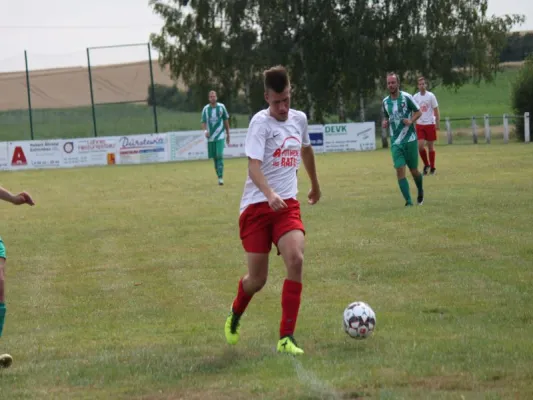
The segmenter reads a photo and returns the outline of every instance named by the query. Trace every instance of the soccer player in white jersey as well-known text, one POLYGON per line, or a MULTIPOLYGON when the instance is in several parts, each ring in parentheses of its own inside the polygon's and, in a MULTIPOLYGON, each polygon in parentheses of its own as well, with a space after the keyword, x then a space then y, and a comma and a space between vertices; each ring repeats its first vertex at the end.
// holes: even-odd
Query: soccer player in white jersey
POLYGON ((421 117, 417 120, 416 127, 419 149, 419 153, 424 163, 424 167, 423 172, 425 176, 428 172, 432 175, 436 174, 435 161, 435 150, 434 143, 437 137, 437 130, 439 129, 440 121, 439 106, 435 95, 431 92, 426 90, 426 83, 424 77, 418 77, 418 86, 419 92, 413 96, 415 100, 419 105, 422 113, 421 117), (429 153, 429 159, 425 147, 426 142, 429 153))
POLYGON ((291 87, 287 71, 283 66, 276 66, 264 71, 265 98, 270 108, 256 113, 251 120, 245 140, 245 151, 248 158, 248 173, 240 205, 240 216, 239 220, 240 236, 247 260, 247 274, 240 279, 237 293, 225 325, 225 333, 228 344, 236 344, 239 338, 240 319, 253 295, 263 288, 267 280, 270 253, 273 243, 277 248, 277 254, 283 258, 287 272, 281 295, 282 314, 280 324, 280 338, 277 345, 277 351, 294 355, 302 354, 303 350, 297 344, 293 336, 299 311, 302 288, 302 274, 305 236, 305 230, 301 218, 300 205, 297 199, 297 171, 302 160, 311 182, 311 189, 308 194, 308 203, 312 205, 319 201, 321 194, 316 171, 314 154, 309 138, 307 117, 305 113, 290 108, 291 87))
POLYGON ((215 169, 218 179, 218 184, 223 185, 223 179, 224 161, 223 156, 225 143, 229 145, 230 139, 229 115, 224 104, 217 102, 217 93, 213 90, 209 92, 209 103, 203 108, 201 118, 202 127, 205 135, 208 140, 208 158, 213 159, 215 169))
MULTIPOLYGON (((0 237, 0 338, 2 335, 6 312, 5 300, 4 283, 5 283, 4 272, 6 261, 6 250, 2 240, 0 237)), ((33 207, 34 202, 30 195, 26 192, 22 192, 16 195, 1 187, 0 188, 0 199, 15 205, 27 204, 33 207)), ((12 357, 8 354, 0 354, 0 368, 8 368, 12 363, 12 357)))

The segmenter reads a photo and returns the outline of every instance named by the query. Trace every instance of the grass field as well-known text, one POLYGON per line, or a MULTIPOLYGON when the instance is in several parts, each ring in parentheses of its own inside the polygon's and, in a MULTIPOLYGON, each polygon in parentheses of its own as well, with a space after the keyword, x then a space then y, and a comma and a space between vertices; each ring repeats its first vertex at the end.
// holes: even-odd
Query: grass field
MULTIPOLYGON (((499 118, 490 122, 497 127, 503 124, 501 118, 504 113, 512 114, 510 103, 510 93, 511 83, 518 73, 518 68, 506 68, 491 84, 483 83, 478 86, 471 84, 466 85, 456 92, 439 87, 434 89, 439 101, 443 126, 445 117, 456 118, 479 116, 478 125, 483 126, 483 115, 488 114, 499 118)), ((34 139, 82 137, 94 136, 91 106, 69 109, 37 109, 33 111, 34 139)), ((151 133, 155 132, 153 109, 145 105, 133 104, 96 105, 96 123, 99 136, 112 136, 124 134, 151 133)), ((31 136, 28 110, 0 111, 0 140, 29 140, 31 136)), ((199 130, 199 113, 191 113, 177 112, 157 107, 158 131, 163 132, 181 130, 199 130)), ((245 115, 235 115, 235 127, 247 128, 249 118, 245 115)), ((471 126, 471 121, 454 121, 451 127, 464 129, 471 126)), ((409 92, 414 92, 414 88, 408 88, 409 92)))
MULTIPOLYGON (((236 225, 246 166, 244 159, 226 160, 225 186, 219 188, 210 161, 167 164, 0 173, 2 185, 13 190, 28 189, 38 202, 34 208, 3 205, 1 233, 8 249, 6 326, 0 344, 0 352, 10 352, 15 360, 12 368, 0 372, 0 394, 4 399, 307 399, 524 399, 533 397, 533 311, 532 180, 532 146, 514 143, 509 145, 471 146, 439 146, 437 156, 438 175, 425 178, 426 204, 405 210, 387 151, 319 155, 317 161, 324 199, 314 207, 302 205, 303 218, 308 230, 303 295, 296 337, 307 353, 299 359, 275 354, 280 314, 280 293, 284 275, 280 258, 273 252, 268 286, 253 299, 242 321, 241 342, 231 349, 224 341, 223 325, 245 265, 236 225), (367 301, 378 315, 375 336, 362 342, 351 339, 341 329, 343 307, 355 300, 367 301)), ((308 182, 302 173, 300 200, 304 201, 308 182)))

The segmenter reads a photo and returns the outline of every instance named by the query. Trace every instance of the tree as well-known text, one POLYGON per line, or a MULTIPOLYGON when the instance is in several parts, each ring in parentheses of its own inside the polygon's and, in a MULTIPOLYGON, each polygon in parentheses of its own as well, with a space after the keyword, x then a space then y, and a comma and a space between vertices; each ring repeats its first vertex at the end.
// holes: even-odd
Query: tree
MULTIPOLYGON (((518 75, 513 83, 512 90, 512 98, 511 100, 513 109, 515 114, 522 116, 525 112, 529 112, 531 117, 533 114, 533 55, 529 55, 526 60, 518 75)), ((516 124, 517 134, 521 141, 524 141, 524 121, 522 118, 518 118, 516 124)), ((530 137, 533 137, 533 124, 530 124, 530 137)))
POLYGON ((361 119, 365 119, 365 102, 384 90, 385 73, 393 69, 408 83, 415 84, 417 75, 424 74, 434 87, 438 84, 457 88, 469 81, 491 81, 498 71, 500 55, 512 26, 524 20, 522 16, 487 17, 487 0, 191 0, 185 7, 182 0, 150 0, 150 5, 165 21, 160 33, 151 35, 151 40, 160 53, 160 64, 169 65, 175 79, 180 76, 186 84, 204 85, 218 88, 230 98, 235 98, 238 93, 244 93, 250 114, 265 106, 260 73, 267 67, 282 63, 291 71, 294 105, 307 111, 310 121, 323 122, 328 114, 336 114, 344 121, 351 110, 359 107, 361 119))

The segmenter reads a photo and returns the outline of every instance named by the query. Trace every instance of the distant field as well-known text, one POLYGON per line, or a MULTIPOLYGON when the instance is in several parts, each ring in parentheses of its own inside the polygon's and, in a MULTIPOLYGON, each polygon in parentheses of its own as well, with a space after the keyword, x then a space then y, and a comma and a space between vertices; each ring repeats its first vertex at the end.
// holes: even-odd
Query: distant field
MULTIPOLYGON (((35 139, 86 137, 93 136, 93 123, 91 107, 79 107, 70 109, 42 109, 33 111, 33 119, 35 139)), ((131 104, 96 105, 96 120, 98 136, 109 136, 127 134, 154 133, 155 128, 153 108, 145 105, 131 104)), ((0 112, 0 140, 4 141, 17 140, 29 140, 31 137, 28 110, 23 110, 0 112)), ((182 130, 196 130, 201 129, 200 120, 200 113, 189 113, 157 108, 158 132, 164 132, 182 130)), ((247 116, 235 115, 236 127, 246 127, 248 121, 247 116)))
MULTIPOLYGON (((51 104, 56 104, 55 108, 38 108, 33 111, 34 134, 36 139, 79 137, 93 136, 92 110, 90 106, 59 108, 57 104, 89 104, 88 91, 86 81, 88 77, 76 69, 67 82, 61 73, 39 74, 39 105, 44 106, 48 97, 51 104), (65 88, 71 87, 75 81, 79 90, 74 91, 65 89, 64 93, 69 93, 71 97, 77 94, 83 97, 82 103, 76 103, 79 99, 63 98, 61 90, 63 80, 65 88), (46 91, 51 86, 57 93, 53 97, 46 91), (58 84, 52 86, 46 81, 47 76, 58 84)), ((503 123, 500 117, 505 113, 512 113, 510 105, 510 91, 512 82, 519 69, 515 67, 508 67, 491 84, 483 83, 478 86, 471 84, 465 85, 456 92, 439 87, 434 90, 440 105, 442 120, 446 117, 455 118, 479 116, 478 125, 481 130, 483 114, 488 114, 498 118, 490 121, 493 126, 500 127, 503 123)), ((155 133, 155 126, 152 108, 144 104, 119 104, 97 105, 95 110, 98 136, 145 133, 155 133)), ((95 102, 112 101, 120 102, 146 98, 147 88, 149 83, 146 79, 146 65, 141 63, 138 67, 142 79, 137 77, 132 68, 104 68, 97 71, 98 86, 95 92, 95 102)), ((0 111, 0 140, 26 140, 31 138, 30 131, 29 115, 22 96, 17 103, 23 109, 0 111)), ((199 113, 186 113, 159 108, 157 109, 158 131, 163 132, 174 130, 199 130, 199 113)), ((6 75, 0 74, 0 89, 4 88, 21 91, 22 80, 18 85, 4 86, 11 82, 6 75)), ((248 126, 248 115, 235 115, 235 127, 244 128, 248 126)), ((452 121, 453 129, 469 127, 472 121, 452 121)), ((161 82, 168 83, 168 77, 159 71, 157 77, 161 82)), ((1 103, 0 108, 13 107, 15 103, 1 103)), ((20 80, 20 76, 15 77, 20 80)))

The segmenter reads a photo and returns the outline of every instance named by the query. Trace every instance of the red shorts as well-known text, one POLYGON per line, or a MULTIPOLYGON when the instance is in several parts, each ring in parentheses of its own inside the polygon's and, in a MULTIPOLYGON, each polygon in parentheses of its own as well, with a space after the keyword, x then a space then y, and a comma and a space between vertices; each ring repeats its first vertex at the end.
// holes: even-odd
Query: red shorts
POLYGON ((421 125, 417 124, 416 127, 417 136, 419 140, 434 141, 436 141, 437 137, 436 130, 436 125, 432 124, 433 125, 421 125))
POLYGON ((300 205, 297 199, 288 199, 284 200, 288 207, 277 211, 273 211, 268 204, 268 202, 263 202, 249 205, 242 213, 239 218, 240 238, 245 251, 251 253, 269 253, 273 243, 277 246, 278 241, 284 234, 294 230, 300 230, 305 234, 304 226, 301 218, 300 205))

